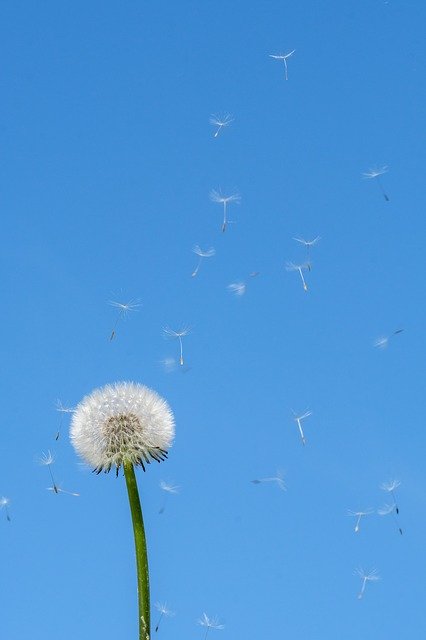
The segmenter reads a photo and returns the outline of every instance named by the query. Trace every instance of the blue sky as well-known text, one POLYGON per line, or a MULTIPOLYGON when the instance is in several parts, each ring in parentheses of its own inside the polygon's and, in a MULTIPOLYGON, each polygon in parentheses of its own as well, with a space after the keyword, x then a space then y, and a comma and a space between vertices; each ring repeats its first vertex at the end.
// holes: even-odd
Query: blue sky
POLYGON ((124 479, 93 474, 81 465, 68 440, 69 417, 55 411, 56 398, 72 407, 94 388, 122 379, 145 383, 167 398, 176 415, 176 439, 168 461, 138 474, 150 551, 152 601, 166 601, 176 615, 162 622, 158 638, 204 637, 196 621, 205 612, 226 626, 210 633, 218 638, 290 637, 295 640, 424 637, 426 624, 422 610, 426 496, 424 411, 425 311, 424 299, 425 167, 425 4, 416 1, 241 2, 47 2, 4 2, 0 11, 1 102, 2 318, 3 406, 1 494, 10 498, 10 524, 0 512, 2 632, 8 640, 90 639, 97 635, 137 637, 134 550, 124 479), (379 484, 398 477, 401 537, 390 516, 368 515, 357 535, 347 510, 376 509, 389 500, 379 484), (184 343, 186 365, 167 373, 161 361, 177 357, 178 344, 163 337, 164 326, 192 328, 184 343), (311 250, 312 270, 304 272, 310 290, 304 291, 298 274, 285 271, 286 261, 303 262, 307 254, 293 237, 322 238, 311 250), (242 195, 229 211, 233 224, 221 234, 221 207, 208 199, 211 189, 242 195), (47 449, 55 453, 55 481, 81 497, 50 493, 48 469, 37 462, 47 449), (118 325, 115 340, 108 340, 118 314, 108 301, 138 300, 142 305, 118 325), (367 585, 364 599, 357 599, 361 581, 353 572, 359 566, 380 571, 381 581, 367 585), (381 181, 390 199, 386 203, 375 180, 362 179, 362 172, 386 165, 390 168, 381 181), (193 279, 194 245, 217 250, 193 279), (209 117, 229 112, 235 120, 214 139, 209 117), (181 492, 169 498, 163 515, 160 480, 176 482, 181 492), (302 446, 291 410, 306 411, 306 447, 302 446), (278 468, 285 472, 286 493, 273 483, 252 484, 250 480, 274 476, 278 468), (286 82, 283 66, 268 55, 293 50, 286 82), (235 282, 246 282, 246 294, 236 298, 226 287, 235 282), (403 327, 381 351, 373 341, 403 327))

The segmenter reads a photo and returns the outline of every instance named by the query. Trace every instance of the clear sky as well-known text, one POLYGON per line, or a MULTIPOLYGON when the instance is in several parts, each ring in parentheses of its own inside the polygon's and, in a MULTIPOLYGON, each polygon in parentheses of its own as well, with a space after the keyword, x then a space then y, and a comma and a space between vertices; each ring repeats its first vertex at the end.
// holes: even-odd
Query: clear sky
POLYGON ((168 461, 138 473, 150 553, 152 602, 163 601, 177 614, 161 622, 158 639, 203 638, 200 615, 217 616, 224 629, 209 632, 219 640, 275 638, 326 640, 425 638, 426 435, 424 425, 425 300, 424 293, 425 184, 426 4, 421 0, 176 2, 3 1, 0 11, 0 131, 2 239, 2 410, 0 495, 10 498, 8 523, 5 508, 0 511, 1 571, 1 636, 6 640, 91 640, 95 637, 137 638, 134 550, 124 479, 113 474, 95 476, 80 463, 68 440, 69 415, 56 412, 56 399, 71 408, 95 388, 121 379, 145 383, 167 398, 176 415, 176 439, 168 461), (164 338, 163 328, 191 327, 184 341, 185 365, 169 369, 163 362, 178 358, 179 342, 164 338), (241 196, 241 202, 229 204, 230 225, 222 234, 222 207, 208 197, 212 189, 241 196), (379 484, 398 478, 399 515, 379 516, 376 510, 392 500, 379 484), (302 269, 309 291, 304 291, 299 272, 286 271, 286 263, 305 264, 308 251, 292 238, 314 239, 321 238, 310 250, 311 269, 302 269), (51 493, 49 469, 38 462, 49 449, 57 458, 51 468, 60 487, 81 496, 51 493), (119 313, 109 302, 139 301, 140 306, 118 322, 114 339, 109 339, 119 313), (377 569, 382 580, 368 583, 362 600, 356 568, 377 569), (215 137, 209 116, 229 113, 234 120, 215 137), (193 245, 217 250, 191 278, 197 259, 193 245), (169 496, 163 514, 161 480, 178 484, 181 492, 169 496), (390 200, 386 202, 376 178, 363 179, 362 173, 388 166, 380 181, 390 200), (303 421, 307 445, 303 445, 292 411, 313 413, 303 421), (353 511, 373 509, 355 534, 353 511), (269 55, 293 51, 285 80, 284 64, 269 55), (287 491, 274 482, 250 482, 275 476, 282 469, 287 491), (237 296, 227 285, 245 282, 245 295, 237 296), (374 347, 375 339, 391 336, 386 349, 374 347))

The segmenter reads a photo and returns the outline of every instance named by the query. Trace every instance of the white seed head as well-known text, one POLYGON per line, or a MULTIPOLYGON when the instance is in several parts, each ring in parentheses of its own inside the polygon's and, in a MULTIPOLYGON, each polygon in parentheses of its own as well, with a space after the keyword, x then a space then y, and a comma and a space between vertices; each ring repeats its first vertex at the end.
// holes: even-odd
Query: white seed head
POLYGON ((162 480, 161 482, 160 480, 160 488, 166 492, 173 494, 175 494, 179 493, 179 491, 180 487, 172 483, 168 483, 168 482, 162 480))
POLYGON ((206 250, 202 250, 198 245, 195 245, 192 250, 195 254, 202 258, 206 258, 214 256, 216 252, 214 248, 212 247, 206 250))
POLYGON ((153 459, 159 462, 165 459, 174 437, 174 417, 168 403, 154 391, 143 385, 129 382, 120 382, 97 389, 83 399, 77 407, 73 415, 70 432, 71 441, 78 454, 98 473, 102 471, 109 472, 114 465, 117 471, 124 462, 130 462, 135 465, 141 465, 143 469, 153 459))
POLYGON ((389 341, 389 337, 383 336, 381 337, 376 339, 374 343, 374 347, 381 349, 386 349, 388 345, 389 341))
POLYGON ((189 334, 190 332, 190 327, 186 326, 184 326, 180 329, 176 331, 172 329, 168 326, 165 326, 163 330, 165 336, 173 338, 181 338, 189 334))
POLYGON ((206 613, 203 613, 202 616, 197 622, 202 626, 208 627, 214 629, 224 629, 224 625, 223 625, 219 623, 217 618, 209 618, 206 613))
POLYGON ((400 480, 394 479, 393 479, 388 481, 384 482, 380 485, 380 488, 384 491, 388 492, 392 492, 396 490, 401 484, 400 480))
POLYGON ((49 449, 46 453, 43 452, 39 462, 40 462, 40 464, 44 466, 48 466, 54 463, 55 460, 53 454, 52 454, 49 449))
POLYGON ((354 573, 359 576, 364 580, 369 581, 376 581, 380 580, 377 569, 374 568, 369 571, 365 571, 362 567, 356 569, 354 573))
POLYGON ((243 282, 235 282, 237 283, 232 283, 227 286, 229 287, 227 287, 229 291, 237 296, 242 296, 245 294, 246 290, 246 284, 243 282))
POLYGON ((382 516, 388 515, 392 513, 396 510, 396 505, 394 504, 385 504, 377 510, 377 513, 382 516))
POLYGON ((220 190, 214 190, 214 189, 210 191, 210 199, 214 202, 225 204, 232 202, 238 204, 239 204, 241 200, 241 196, 237 193, 226 195, 222 194, 220 190))
POLYGON ((386 164, 385 166, 378 168, 380 167, 375 167, 370 169, 362 174, 363 177, 369 179, 375 178, 380 176, 388 172, 388 167, 386 164))
POLYGON ((175 613, 169 609, 166 603, 156 602, 154 606, 161 614, 167 617, 168 616, 170 617, 175 615, 175 613))
POLYGON ((2 496, 1 498, 0 496, 0 508, 2 508, 7 507, 10 503, 10 499, 6 497, 2 496))

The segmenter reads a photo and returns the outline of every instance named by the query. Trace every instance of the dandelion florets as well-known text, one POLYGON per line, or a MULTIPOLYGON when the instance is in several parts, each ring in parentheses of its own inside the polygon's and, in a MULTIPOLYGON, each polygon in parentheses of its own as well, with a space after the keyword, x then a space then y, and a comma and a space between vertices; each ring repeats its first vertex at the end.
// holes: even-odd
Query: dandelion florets
POLYGON ((126 462, 141 466, 145 471, 145 464, 149 464, 152 459, 159 462, 165 459, 174 437, 174 417, 168 403, 154 391, 143 385, 129 382, 111 384, 94 391, 83 399, 73 414, 70 433, 71 441, 78 454, 99 473, 102 471, 109 472, 113 466, 118 471, 122 464, 126 462))

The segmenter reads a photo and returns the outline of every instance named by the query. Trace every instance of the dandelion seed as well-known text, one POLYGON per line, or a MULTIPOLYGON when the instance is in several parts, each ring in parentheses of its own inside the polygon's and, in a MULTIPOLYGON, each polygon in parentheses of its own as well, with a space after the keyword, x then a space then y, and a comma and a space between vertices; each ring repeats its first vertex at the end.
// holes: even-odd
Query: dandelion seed
POLYGON ((348 510, 348 515, 357 518, 354 530, 357 534, 359 532, 360 528, 360 523, 362 518, 373 513, 373 509, 368 509, 364 511, 356 511, 348 510))
POLYGON ((175 615, 174 611, 169 610, 166 603, 155 602, 155 606, 158 611, 159 611, 160 615, 157 624, 155 628, 155 632, 158 632, 159 626, 163 617, 171 617, 175 615))
POLYGON ((314 413, 311 411, 307 411, 301 415, 297 415, 293 410, 294 420, 297 423, 302 443, 304 446, 306 443, 306 441, 304 433, 302 426, 302 421, 314 413))
POLYGON ((120 320, 122 320, 127 316, 129 312, 136 310, 142 304, 137 300, 132 300, 126 303, 122 303, 114 301, 109 301, 109 304, 119 310, 118 316, 114 325, 111 333, 109 338, 110 342, 115 338, 117 326, 120 320))
POLYGON ((53 474, 51 467, 51 465, 55 462, 54 457, 51 453, 49 449, 46 454, 43 452, 39 462, 43 466, 47 466, 49 470, 49 472, 52 482, 52 489, 55 493, 59 493, 58 487, 54 479, 53 474))
POLYGON ((302 238, 300 238, 294 237, 293 239, 298 242, 302 244, 306 247, 307 253, 307 264, 309 271, 311 270, 310 261, 309 263, 310 253, 310 248, 319 242, 321 236, 317 236, 317 237, 311 240, 306 240, 302 238))
POLYGON ((59 486, 57 485, 53 485, 52 487, 48 487, 47 490, 50 491, 51 491, 57 494, 62 493, 70 495, 75 497, 79 497, 80 495, 79 493, 73 492, 68 491, 63 489, 59 486))
POLYGON ((366 179, 376 179, 385 201, 389 201, 389 198, 381 182, 381 176, 388 172, 388 166, 386 165, 380 168, 373 168, 366 172, 361 175, 366 179))
POLYGON ((401 536, 403 533, 401 526, 400 528, 396 515, 400 512, 397 509, 397 508, 396 504, 386 504, 381 507, 377 511, 380 516, 392 515, 395 524, 401 536))
POLYGON ((395 493, 396 489, 401 485, 400 481, 396 479, 392 479, 392 480, 382 483, 380 486, 381 489, 391 494, 395 507, 396 513, 399 514, 399 509, 396 498, 395 493))
POLYGON ((232 203, 239 204, 241 200, 240 194, 236 193, 226 196, 222 194, 220 190, 211 190, 210 194, 210 198, 212 201, 223 205, 223 215, 222 232, 225 232, 228 224, 230 222, 227 218, 227 208, 228 204, 232 203))
POLYGON ((210 118, 210 124, 218 128, 217 129, 214 134, 215 139, 224 127, 228 126, 234 121, 233 117, 229 114, 225 114, 223 115, 212 115, 210 118))
POLYGON ((284 476, 283 471, 279 470, 276 472, 276 476, 257 479, 251 481, 252 483, 257 484, 263 483, 266 482, 273 482, 277 484, 279 488, 283 491, 287 491, 287 488, 284 481, 284 476))
POLYGON ((205 251, 203 251, 197 244, 193 249, 194 253, 199 256, 199 261, 191 275, 194 277, 197 275, 203 259, 206 258, 213 257, 216 253, 214 248, 211 248, 205 251))
POLYGON ((166 373, 170 373, 176 369, 176 359, 171 357, 167 357, 160 361, 160 363, 164 369, 166 373))
POLYGON ((291 262, 287 262, 286 265, 286 270, 289 271, 298 271, 300 275, 302 281, 303 289, 308 292, 308 287, 304 277, 303 274, 303 270, 305 269, 309 269, 310 271, 310 265, 309 263, 305 263, 298 265, 291 262))
POLYGON ((137 571, 139 638, 150 638, 150 603, 147 549, 142 512, 134 466, 140 465, 142 469, 153 460, 160 462, 166 459, 174 436, 174 418, 167 402, 154 391, 142 385, 128 382, 119 382, 96 390, 82 400, 73 414, 70 432, 71 441, 78 454, 93 467, 94 473, 108 472, 115 466, 117 475, 123 465, 133 524, 135 542, 137 571))
POLYGON ((197 621, 199 625, 206 627, 206 633, 204 637, 204 640, 206 640, 209 630, 212 629, 220 630, 224 629, 224 625, 220 624, 217 618, 209 618, 206 613, 203 613, 201 618, 197 621))
POLYGON ((227 286, 228 290, 235 295, 240 297, 244 295, 246 292, 246 284, 243 282, 234 282, 236 283, 232 283, 227 286))
POLYGON ((170 327, 166 327, 162 330, 167 337, 176 338, 179 340, 180 350, 180 354, 179 363, 182 367, 184 365, 183 348, 183 343, 182 338, 189 334, 191 328, 184 326, 180 330, 176 331, 172 330, 170 327))
POLYGON ((389 336, 383 336, 375 340, 374 345, 376 347, 382 349, 386 349, 388 345, 390 340, 392 337, 401 333, 405 330, 401 328, 400 328, 391 333, 389 336))
POLYGON ((250 272, 249 276, 252 278, 254 278, 261 274, 260 273, 259 271, 252 271, 254 272, 250 272))
POLYGON ((367 582, 372 582, 380 580, 380 576, 378 574, 377 569, 373 569, 369 572, 365 572, 362 568, 357 568, 354 574, 359 576, 362 580, 361 590, 358 595, 358 599, 362 598, 364 594, 367 582))
POLYGON ((285 80, 288 80, 288 70, 287 59, 294 54, 295 50, 292 50, 292 51, 286 54, 269 54, 269 57, 274 58, 272 59, 280 60, 284 63, 285 73, 285 80))
POLYGON ((61 415, 59 427, 55 437, 56 442, 58 440, 60 436, 60 432, 62 428, 63 419, 63 415, 66 414, 70 414, 74 412, 74 408, 65 406, 62 404, 61 400, 58 399, 55 404, 56 411, 60 413, 61 415))
POLYGON ((160 487, 163 491, 167 492, 164 499, 163 504, 158 513, 160 514, 164 513, 168 496, 170 495, 168 494, 175 494, 179 493, 179 491, 180 487, 171 483, 168 483, 164 481, 160 481, 160 487))
POLYGON ((8 507, 10 503, 10 499, 6 497, 2 496, 0 499, 0 509, 4 509, 5 510, 6 520, 11 523, 11 519, 8 507))

